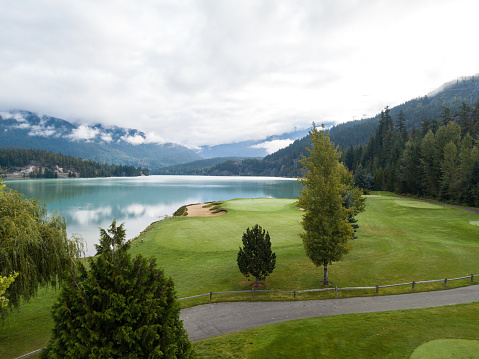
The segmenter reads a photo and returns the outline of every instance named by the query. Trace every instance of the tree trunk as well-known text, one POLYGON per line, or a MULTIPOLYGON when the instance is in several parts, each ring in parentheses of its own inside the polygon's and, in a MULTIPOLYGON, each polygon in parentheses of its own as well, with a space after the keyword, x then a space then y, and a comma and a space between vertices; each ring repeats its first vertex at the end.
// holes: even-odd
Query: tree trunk
POLYGON ((260 286, 259 285, 259 281, 257 276, 256 278, 256 287, 260 286))
POLYGON ((324 278, 323 285, 329 285, 328 278, 328 273, 327 264, 328 263, 324 264, 324 278))

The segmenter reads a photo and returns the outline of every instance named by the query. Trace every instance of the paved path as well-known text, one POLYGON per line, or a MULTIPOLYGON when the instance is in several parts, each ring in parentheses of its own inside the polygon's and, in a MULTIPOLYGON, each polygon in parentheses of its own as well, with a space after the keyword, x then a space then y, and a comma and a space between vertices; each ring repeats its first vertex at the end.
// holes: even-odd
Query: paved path
POLYGON ((181 317, 188 332, 191 342, 269 324, 305 318, 355 313, 361 313, 442 306, 474 302, 479 300, 479 285, 465 287, 440 291, 425 292, 395 295, 322 300, 279 302, 242 302, 209 304, 181 310, 181 317))

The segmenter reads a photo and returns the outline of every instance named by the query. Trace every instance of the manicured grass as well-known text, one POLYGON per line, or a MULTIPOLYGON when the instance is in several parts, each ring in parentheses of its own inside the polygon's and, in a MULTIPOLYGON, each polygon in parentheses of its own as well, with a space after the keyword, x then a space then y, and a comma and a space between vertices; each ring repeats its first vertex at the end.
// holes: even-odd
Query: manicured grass
MULTIPOLYGON (((362 314, 356 314, 306 319, 265 326, 202 341, 194 343, 194 347, 198 354, 198 358, 366 358, 409 358, 416 348, 422 352, 421 345, 437 339, 468 339, 467 346, 462 345, 456 353, 456 358, 477 358, 477 348, 479 337, 479 303, 433 308, 362 314), (474 354, 469 356, 459 354, 474 354)), ((457 347, 458 341, 431 344, 436 348, 448 352, 448 345, 457 347)), ((418 356, 412 358, 436 358, 430 351, 428 356, 418 356)), ((439 355, 437 358, 447 358, 439 355)))
POLYGON ((0 358, 16 358, 23 355, 44 347, 47 343, 51 335, 51 330, 53 326, 53 320, 51 314, 51 309, 58 292, 52 289, 46 290, 44 289, 39 291, 38 296, 12 313, 3 323, 0 323, 0 358))
MULTIPOLYGON (((132 253, 157 257, 157 264, 174 280, 179 298, 216 291, 226 291, 250 289, 253 282, 242 276, 237 267, 236 258, 243 232, 257 223, 270 233, 273 248, 277 256, 276 270, 265 280, 265 289, 285 290, 321 288, 322 270, 314 266, 306 256, 298 234, 302 229, 300 225, 302 213, 294 204, 294 200, 284 199, 239 199, 225 202, 221 207, 229 211, 225 215, 214 217, 191 217, 171 218, 154 224, 133 242, 132 253)), ((330 281, 340 287, 381 285, 433 279, 461 277, 472 273, 479 274, 479 227, 470 223, 479 221, 479 215, 451 207, 432 205, 440 208, 426 208, 423 202, 410 199, 405 200, 385 193, 368 196, 366 211, 358 216, 360 227, 353 251, 344 257, 344 261, 330 265, 330 281)), ((14 313, 0 328, 0 357, 13 358, 44 346, 48 341, 52 324, 50 310, 55 295, 54 291, 42 291, 39 298, 23 306, 20 312, 14 313)), ((257 293, 254 300, 279 300, 292 299, 291 295, 267 294, 257 293)), ((334 291, 299 295, 296 299, 315 299, 335 297, 334 291)), ((251 300, 251 294, 216 296, 213 301, 226 300, 251 300)), ((390 294, 413 291, 410 286, 381 289, 380 294, 390 294)), ((374 290, 364 291, 340 291, 338 296, 376 295, 374 290)), ((207 298, 182 301, 183 307, 210 302, 207 298)), ((443 289, 443 284, 416 285, 416 290, 443 289)), ((469 281, 448 282, 448 287, 464 285, 469 281)), ((124 225, 128 234, 128 222, 124 225)))
POLYGON ((438 339, 425 343, 416 349, 411 356, 410 359, 428 359, 432 358, 436 359, 459 358, 477 358, 479 355, 479 340, 457 339, 438 339))
MULTIPOLYGON (((159 264, 174 279, 179 297, 184 297, 216 291, 231 291, 248 289, 252 283, 242 276, 237 268, 236 259, 243 231, 257 223, 270 233, 273 249, 277 255, 277 267, 265 282, 266 289, 280 290, 321 288, 322 270, 314 266, 306 256, 298 234, 302 229, 300 225, 302 212, 294 204, 294 200, 284 199, 239 199, 223 203, 228 213, 219 217, 173 218, 159 222, 143 234, 143 243, 136 241, 132 251, 156 256, 159 264)), ((330 266, 329 278, 333 284, 340 287, 373 286, 445 278, 453 278, 479 273, 479 228, 469 223, 478 220, 479 215, 455 208, 437 205, 411 199, 403 199, 383 193, 368 197, 366 211, 358 216, 359 222, 358 239, 353 242, 354 248, 343 260, 330 266)), ((398 287, 394 289, 382 290, 383 294, 411 291, 411 287, 398 287)), ((248 295, 221 297, 222 300, 246 300, 248 295)), ((415 289, 440 289, 440 285, 422 285, 415 289)), ((302 295, 300 299, 332 295, 328 294, 302 295)), ((363 295, 360 293, 352 293, 339 292, 343 295, 363 295)), ((190 302, 194 304, 204 302, 200 300, 190 302)), ((274 295, 280 300, 286 297, 274 295)))

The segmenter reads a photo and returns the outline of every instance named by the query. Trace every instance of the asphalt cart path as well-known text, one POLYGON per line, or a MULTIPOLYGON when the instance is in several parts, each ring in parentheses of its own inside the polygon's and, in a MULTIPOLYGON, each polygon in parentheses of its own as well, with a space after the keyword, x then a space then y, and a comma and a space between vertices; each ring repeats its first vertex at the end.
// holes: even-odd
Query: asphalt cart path
POLYGON ((407 294, 336 299, 303 301, 259 302, 241 302, 208 304, 181 310, 181 318, 192 342, 239 331, 260 326, 292 320, 315 317, 346 314, 375 312, 432 307, 469 303, 479 301, 479 285, 473 285, 455 289, 407 294))

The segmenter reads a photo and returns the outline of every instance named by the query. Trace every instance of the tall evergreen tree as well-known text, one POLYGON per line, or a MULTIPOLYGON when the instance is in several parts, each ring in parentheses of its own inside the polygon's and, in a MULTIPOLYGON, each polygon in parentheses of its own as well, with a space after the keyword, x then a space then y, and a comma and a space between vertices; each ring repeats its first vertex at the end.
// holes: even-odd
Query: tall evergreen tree
POLYGON ((89 259, 89 270, 81 262, 64 283, 60 295, 53 308, 54 327, 52 337, 47 347, 41 354, 42 358, 191 358, 191 347, 185 330, 179 317, 180 309, 176 298, 173 281, 165 276, 162 270, 156 268, 155 258, 147 259, 139 255, 132 259, 128 252, 129 243, 124 241, 125 231, 113 221, 109 229, 101 232, 100 244, 103 252, 97 257, 89 259))
POLYGON ((301 160, 304 170, 304 177, 299 179, 303 186, 302 190, 297 202, 299 207, 304 208, 304 214, 301 222, 304 232, 300 234, 307 255, 316 266, 323 266, 324 272, 323 284, 328 285, 328 265, 340 260, 351 250, 351 246, 348 242, 353 236, 354 231, 348 219, 355 209, 354 207, 347 209, 343 206, 343 195, 346 189, 342 181, 346 171, 344 167, 338 160, 340 155, 334 145, 325 133, 324 126, 319 131, 314 124, 309 133, 312 141, 312 148, 308 149, 309 155, 301 160))
POLYGON ((426 195, 434 197, 438 197, 440 174, 440 163, 437 155, 435 137, 431 129, 424 137, 421 144, 421 167, 423 178, 422 180, 426 195))
POLYGON ((404 141, 408 140, 407 139, 408 132, 407 131, 407 121, 405 117, 404 113, 401 109, 400 112, 399 112, 396 124, 396 129, 397 131, 401 136, 404 141))
POLYGON ((449 108, 442 106, 442 112, 440 117, 442 118, 442 125, 445 126, 451 122, 452 120, 452 118, 451 113, 449 108))

